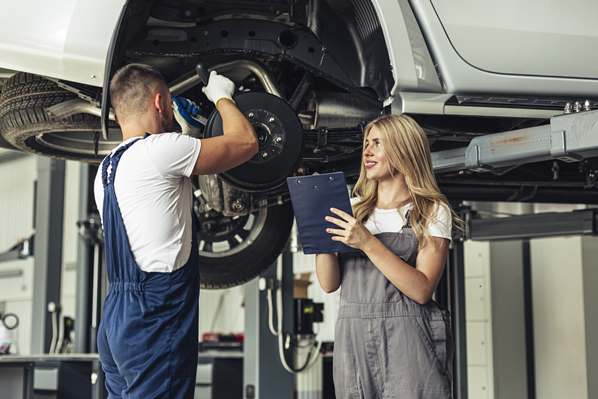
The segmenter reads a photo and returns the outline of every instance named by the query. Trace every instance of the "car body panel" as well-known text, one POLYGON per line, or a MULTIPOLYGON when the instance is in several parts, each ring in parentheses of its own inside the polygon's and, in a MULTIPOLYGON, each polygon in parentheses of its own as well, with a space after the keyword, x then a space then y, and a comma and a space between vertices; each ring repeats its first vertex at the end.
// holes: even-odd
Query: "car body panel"
POLYGON ((559 77, 574 77, 594 79, 598 78, 598 53, 595 49, 598 38, 598 26, 595 21, 598 14, 598 2, 591 0, 575 0, 564 3, 558 0, 502 0, 498 8, 494 0, 458 0, 452 1, 432 0, 432 4, 453 47, 463 60, 475 67, 490 72, 505 74, 532 75, 559 77))
POLYGON ((102 85, 105 61, 110 39, 125 0, 62 0, 58 2, 40 2, 36 0, 22 0, 17 3, 11 2, 3 7, 4 11, 0 17, 0 66, 3 68, 98 86, 102 85))
MULTIPOLYGON (((588 61, 588 57, 598 57, 585 47, 575 50, 568 42, 572 35, 564 35, 564 39, 550 44, 552 48, 558 45, 564 48, 537 52, 540 60, 536 61, 533 52, 523 58, 507 45, 501 49, 502 53, 494 55, 491 46, 475 46, 475 34, 496 36, 497 32, 512 38, 519 34, 527 34, 506 17, 516 5, 527 10, 531 21, 536 21, 537 16, 532 18, 532 5, 523 5, 509 0, 489 34, 478 27, 471 28, 458 12, 471 9, 475 16, 491 22, 490 0, 481 0, 487 8, 462 0, 455 2, 442 2, 435 0, 372 0, 387 43, 395 84, 391 94, 398 98, 397 92, 467 94, 483 93, 502 94, 524 94, 542 96, 594 96, 598 92, 597 63, 588 61), (459 46, 464 49, 465 59, 455 48, 442 22, 448 26, 449 35, 455 35, 459 46), (561 72, 569 70, 565 77, 541 76, 545 74, 561 72), (552 57, 550 63, 543 62, 560 51, 568 57, 552 57), (572 59, 574 54, 585 55, 581 60, 572 59)), ((59 4, 30 0, 24 0, 5 8, 12 11, 0 15, 0 68, 19 71, 102 87, 107 50, 125 0, 63 0, 59 4)), ((561 32, 570 28, 586 41, 597 36, 598 28, 588 23, 576 28, 570 20, 554 32, 561 32)), ((557 20, 553 14, 568 13, 566 4, 551 2, 552 6, 537 14, 551 17, 549 26, 557 20)), ((537 22, 532 42, 537 43, 543 28, 550 39, 555 35, 537 22)), ((596 10, 591 0, 576 0, 576 9, 596 10)), ((590 14, 574 18, 590 19, 590 14)), ((389 98, 386 104, 392 103, 393 98, 389 98)))
MULTIPOLYGON (((440 76, 445 88, 446 92, 456 94, 479 93, 486 94, 490 93, 511 95, 520 94, 543 96, 580 96, 594 97, 598 90, 598 79, 563 77, 555 77, 506 74, 502 73, 495 73, 480 69, 467 62, 460 56, 452 45, 436 13, 431 0, 412 0, 411 4, 425 37, 433 58, 438 67, 440 76)), ((584 64, 586 69, 586 74, 591 73, 596 67, 585 62, 585 57, 577 61, 584 64)), ((567 3, 561 3, 563 9, 567 7, 567 3)), ((585 0, 588 4, 591 0, 585 0)), ((545 45, 553 45, 549 43, 545 45)))
POLYGON ((396 1, 374 0, 372 2, 381 25, 386 42, 395 83, 390 95, 395 95, 398 90, 429 92, 438 92, 442 90, 442 86, 438 76, 423 36, 408 1, 396 1))

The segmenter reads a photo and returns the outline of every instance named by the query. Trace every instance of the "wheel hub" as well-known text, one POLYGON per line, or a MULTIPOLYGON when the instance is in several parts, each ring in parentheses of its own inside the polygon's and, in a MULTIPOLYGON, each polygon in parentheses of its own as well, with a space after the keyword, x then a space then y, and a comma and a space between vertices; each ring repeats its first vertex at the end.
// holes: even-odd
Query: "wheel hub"
MULTIPOLYGON (((224 173, 223 177, 233 185, 239 188, 249 190, 267 190, 282 184, 287 176, 292 173, 293 169, 300 157, 303 141, 303 131, 299 120, 294 111, 282 98, 266 93, 253 92, 241 94, 235 97, 235 102, 254 127, 258 140, 259 150, 253 158, 244 164, 224 173)), ((222 119, 218 112, 214 111, 210 117, 206 126, 206 137, 213 137, 222 135, 222 119)))

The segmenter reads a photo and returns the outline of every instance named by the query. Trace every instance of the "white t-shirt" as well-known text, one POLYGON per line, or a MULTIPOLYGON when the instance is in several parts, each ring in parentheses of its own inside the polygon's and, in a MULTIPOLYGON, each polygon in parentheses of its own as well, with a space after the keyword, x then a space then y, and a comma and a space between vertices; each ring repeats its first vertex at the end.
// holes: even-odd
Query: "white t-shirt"
MULTIPOLYGON (((409 203, 397 209, 375 208, 373 212, 366 221, 364 225, 373 235, 388 232, 399 232, 406 222, 406 212, 413 207, 413 203, 409 203)), ((435 217, 427 226, 427 231, 430 236, 444 238, 452 240, 451 234, 452 226, 452 216, 450 211, 446 204, 438 207, 435 217)), ((351 204, 354 205, 358 200, 358 198, 351 198, 351 204)))
MULTIPOLYGON (((148 272, 172 272, 183 266, 190 256, 192 233, 192 185, 190 177, 198 157, 201 145, 200 140, 176 133, 161 133, 152 135, 135 143, 124 152, 119 163, 114 181, 117 200, 134 257, 141 270, 148 272)), ((102 219, 104 193, 100 165, 94 184, 95 200, 102 219)), ((121 143, 119 147, 135 139, 131 138, 121 143)), ((109 166, 108 175, 112 171, 109 166)))

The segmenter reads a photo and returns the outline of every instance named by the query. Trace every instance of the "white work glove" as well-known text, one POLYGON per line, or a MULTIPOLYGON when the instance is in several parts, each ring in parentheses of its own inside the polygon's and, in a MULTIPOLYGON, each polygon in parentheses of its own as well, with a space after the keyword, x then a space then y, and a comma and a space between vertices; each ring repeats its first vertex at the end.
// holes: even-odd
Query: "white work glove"
POLYGON ((235 90, 235 84, 231 80, 224 76, 219 74, 215 71, 211 71, 210 76, 209 74, 208 84, 202 88, 202 91, 210 101, 216 104, 220 99, 225 98, 231 100, 235 90))

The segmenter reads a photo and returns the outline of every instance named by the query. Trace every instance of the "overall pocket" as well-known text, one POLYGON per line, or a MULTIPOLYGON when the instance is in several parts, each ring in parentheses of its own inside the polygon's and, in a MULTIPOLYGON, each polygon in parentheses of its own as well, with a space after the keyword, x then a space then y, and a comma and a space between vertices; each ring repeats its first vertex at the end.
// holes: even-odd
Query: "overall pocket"
POLYGON ((439 368, 443 374, 450 374, 450 365, 451 351, 450 338, 451 334, 450 329, 450 315, 444 311, 438 311, 428 317, 417 317, 417 323, 420 328, 420 332, 427 344, 431 353, 438 363, 439 368))

